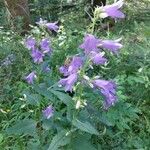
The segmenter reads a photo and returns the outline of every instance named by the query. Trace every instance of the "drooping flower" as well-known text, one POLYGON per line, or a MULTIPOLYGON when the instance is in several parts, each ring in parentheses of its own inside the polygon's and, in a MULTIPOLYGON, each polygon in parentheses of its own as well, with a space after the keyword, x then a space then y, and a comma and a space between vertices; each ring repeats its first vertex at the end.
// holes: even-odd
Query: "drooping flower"
POLYGON ((52 117, 54 113, 54 110, 52 106, 50 105, 47 107, 42 111, 45 118, 48 119, 52 117))
POLYGON ((68 68, 68 70, 69 74, 74 73, 75 73, 82 67, 83 63, 82 58, 77 56, 74 56, 68 68))
POLYGON ((101 91, 101 92, 105 98, 104 104, 104 108, 107 109, 111 106, 114 105, 117 100, 116 93, 116 84, 114 82, 105 80, 103 80, 97 79, 92 82, 92 83, 95 87, 100 89, 101 91))
POLYGON ((42 62, 43 62, 43 58, 44 54, 37 49, 33 49, 31 55, 33 59, 34 63, 38 63, 38 64, 42 62))
POLYGON ((83 63, 83 62, 82 58, 78 56, 74 56, 72 59, 72 60, 69 65, 68 63, 67 66, 61 66, 59 69, 60 73, 61 73, 65 76, 67 76, 74 73, 78 73, 76 72, 82 67, 83 63))
POLYGON ((29 49, 34 49, 36 44, 36 40, 34 38, 30 37, 28 38, 27 38, 25 42, 25 46, 29 49))
POLYGON ((99 45, 101 47, 107 49, 115 54, 117 54, 119 49, 120 49, 124 46, 118 42, 120 41, 118 40, 114 40, 116 41, 110 40, 102 40, 99 45))
POLYGON ((42 48, 43 53, 47 53, 52 51, 52 49, 50 47, 50 43, 49 39, 46 38, 42 40, 40 44, 41 50, 42 48))
POLYGON ((123 13, 119 10, 122 6, 124 4, 123 0, 119 0, 119 1, 111 5, 108 5, 100 7, 100 12, 101 10, 100 16, 101 18, 105 18, 109 16, 112 18, 124 18, 125 17, 124 13, 123 13))
POLYGON ((99 43, 99 39, 95 38, 95 36, 90 34, 87 34, 84 39, 84 42, 79 46, 80 48, 85 50, 85 53, 90 53, 92 51, 97 51, 98 49, 98 47, 97 47, 99 43))
POLYGON ((46 26, 49 30, 57 32, 59 28, 57 24, 57 22, 53 22, 55 23, 46 23, 46 26))
POLYGON ((38 78, 37 77, 35 71, 32 71, 29 75, 25 77, 25 79, 28 83, 29 84, 33 84, 34 79, 38 78))
POLYGON ((65 87, 65 91, 69 91, 72 92, 73 86, 77 80, 77 74, 75 73, 70 75, 66 78, 65 79, 61 79, 59 82, 59 84, 65 87))
POLYGON ((107 62, 107 59, 103 57, 105 55, 103 53, 99 52, 100 53, 93 51, 90 53, 90 57, 93 63, 97 65, 104 64, 107 62))

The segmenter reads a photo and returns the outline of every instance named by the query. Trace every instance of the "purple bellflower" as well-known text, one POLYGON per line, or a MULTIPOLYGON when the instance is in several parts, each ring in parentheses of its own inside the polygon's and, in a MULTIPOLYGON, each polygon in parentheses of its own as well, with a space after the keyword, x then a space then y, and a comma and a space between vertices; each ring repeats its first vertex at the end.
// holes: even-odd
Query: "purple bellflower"
POLYGON ((52 106, 50 105, 47 107, 42 111, 45 118, 48 119, 52 117, 54 112, 54 110, 52 106))
POLYGON ((124 13, 123 13, 119 10, 122 6, 124 4, 123 0, 119 0, 119 1, 111 5, 108 5, 100 7, 100 10, 103 12, 100 13, 100 17, 103 18, 105 18, 109 16, 112 18, 124 18, 125 17, 124 13))
POLYGON ((57 32, 59 28, 57 24, 59 22, 56 22, 52 23, 46 23, 46 26, 49 30, 57 32))
POLYGON ((90 57, 93 63, 97 65, 104 64, 107 62, 107 59, 103 57, 104 55, 105 54, 98 52, 100 53, 93 51, 90 53, 90 57))
POLYGON ((52 51, 52 49, 50 47, 50 43, 49 39, 45 38, 47 39, 43 39, 40 44, 41 50, 42 48, 43 53, 48 53, 52 51))
POLYGON ((82 67, 83 63, 82 58, 77 56, 74 56, 68 68, 69 75, 70 74, 75 73, 82 67))
POLYGON ((105 98, 104 107, 106 109, 107 109, 111 106, 114 105, 117 100, 116 93, 116 84, 114 82, 110 81, 103 80, 97 79, 92 82, 94 86, 100 89, 101 91, 101 92, 105 98))
POLYGON ((27 38, 25 42, 25 46, 29 49, 34 49, 36 44, 36 40, 34 38, 30 37, 28 38, 27 38))
POLYGON ((70 75, 66 78, 65 79, 61 79, 59 82, 60 85, 65 86, 65 91, 69 91, 72 92, 73 86, 75 83, 76 81, 77 83, 77 74, 75 73, 70 75))
POLYGON ((124 46, 118 42, 120 41, 118 40, 114 40, 116 41, 110 40, 102 40, 99 45, 99 47, 101 47, 107 49, 115 54, 117 54, 119 49, 120 49, 124 46))
POLYGON ((79 46, 80 48, 85 50, 85 54, 86 52, 87 54, 91 52, 92 51, 98 51, 98 47, 97 47, 99 43, 99 39, 95 38, 95 36, 90 34, 87 34, 84 39, 84 42, 79 46))
POLYGON ((28 83, 29 84, 33 84, 34 79, 38 78, 37 77, 35 73, 35 71, 32 71, 29 75, 25 77, 25 79, 28 83))
POLYGON ((42 62, 43 62, 43 58, 44 54, 37 49, 33 49, 31 55, 33 59, 34 63, 38 63, 38 64, 42 62))
POLYGON ((83 63, 83 62, 82 58, 78 56, 74 56, 72 59, 71 63, 69 64, 67 65, 69 66, 61 66, 59 69, 60 73, 61 73, 65 76, 67 76, 74 73, 78 73, 76 72, 82 67, 83 63))

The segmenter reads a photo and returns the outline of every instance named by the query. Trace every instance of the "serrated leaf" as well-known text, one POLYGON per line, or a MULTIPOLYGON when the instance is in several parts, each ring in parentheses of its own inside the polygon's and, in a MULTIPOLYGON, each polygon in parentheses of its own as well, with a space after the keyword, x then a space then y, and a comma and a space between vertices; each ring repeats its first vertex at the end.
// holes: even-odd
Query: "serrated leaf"
POLYGON ((99 135, 98 131, 88 122, 82 122, 76 119, 77 120, 75 120, 72 122, 74 126, 83 131, 87 132, 91 134, 99 135))
POLYGON ((31 119, 26 119, 18 121, 15 125, 11 127, 6 129, 7 134, 16 134, 14 135, 22 134, 26 134, 33 135, 35 133, 36 129, 36 121, 35 121, 31 119))
POLYGON ((57 149, 61 146, 63 146, 69 143, 70 141, 70 137, 66 135, 67 131, 64 130, 60 132, 56 135, 54 137, 48 149, 49 150, 59 150, 57 149))
POLYGON ((52 93, 65 104, 68 105, 73 106, 73 102, 71 97, 68 95, 62 92, 58 91, 50 90, 51 94, 52 93))

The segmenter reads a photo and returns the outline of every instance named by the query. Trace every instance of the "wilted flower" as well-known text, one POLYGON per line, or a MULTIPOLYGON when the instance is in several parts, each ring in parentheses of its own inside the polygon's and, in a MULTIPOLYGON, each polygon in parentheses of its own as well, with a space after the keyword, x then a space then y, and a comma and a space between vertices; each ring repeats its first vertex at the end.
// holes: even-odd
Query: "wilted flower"
POLYGON ((33 84, 34 79, 38 78, 37 77, 35 73, 35 71, 32 71, 29 75, 25 77, 25 79, 29 84, 33 84))
POLYGON ((105 18, 109 16, 113 18, 124 18, 125 16, 119 9, 121 8, 124 3, 123 0, 119 0, 119 1, 111 5, 108 5, 100 7, 100 12, 101 10, 100 16, 101 18, 105 18))
POLYGON ((26 38, 25 45, 28 49, 34 49, 36 44, 36 40, 34 38, 30 37, 27 39, 26 38))
POLYGON ((50 105, 47 107, 42 111, 45 118, 48 119, 52 117, 54 112, 54 110, 52 106, 50 105))
POLYGON ((31 55, 33 59, 34 63, 39 63, 43 62, 43 58, 44 54, 37 49, 33 49, 31 55))
POLYGON ((102 94, 103 94, 105 98, 104 107, 106 109, 113 105, 115 104, 113 103, 115 103, 117 99, 116 94, 116 84, 114 82, 110 81, 103 80, 97 79, 98 80, 94 80, 92 83, 94 86, 100 89, 102 94))
POLYGON ((80 46, 80 48, 85 50, 85 53, 90 53, 92 51, 97 51, 98 49, 98 47, 97 47, 99 43, 99 39, 95 38, 94 35, 88 34, 87 34, 84 39, 84 41, 80 46))
POLYGON ((65 86, 65 91, 69 91, 72 92, 73 85, 74 85, 77 80, 77 74, 75 73, 70 75, 66 78, 65 79, 61 79, 59 82, 60 85, 65 86))
POLYGON ((46 38, 42 40, 40 44, 41 48, 44 54, 45 53, 51 52, 52 49, 50 47, 50 43, 49 39, 46 38))
POLYGON ((52 23, 46 23, 46 26, 49 30, 57 32, 59 28, 57 24, 59 22, 56 22, 52 23))
POLYGON ((122 48, 124 46, 118 42, 120 41, 118 40, 114 40, 116 41, 110 40, 102 40, 99 45, 100 47, 105 48, 116 54, 118 53, 118 49, 122 48))
POLYGON ((107 61, 107 59, 103 57, 105 55, 103 53, 99 52, 100 53, 93 51, 90 53, 90 57, 93 63, 97 65, 101 64, 105 64, 107 61))

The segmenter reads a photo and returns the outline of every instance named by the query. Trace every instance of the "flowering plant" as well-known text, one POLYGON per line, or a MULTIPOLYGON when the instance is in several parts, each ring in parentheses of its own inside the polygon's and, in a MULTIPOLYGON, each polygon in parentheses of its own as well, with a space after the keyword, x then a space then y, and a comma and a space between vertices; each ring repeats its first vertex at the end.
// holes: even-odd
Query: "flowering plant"
MULTIPOLYGON (((114 55, 119 55, 119 49, 123 48, 121 42, 120 44, 120 39, 114 40, 109 40, 97 38, 94 34, 96 21, 101 18, 109 17, 116 18, 124 18, 124 14, 119 10, 123 4, 123 0, 119 0, 119 1, 111 5, 99 7, 96 8, 94 12, 94 16, 92 20, 92 28, 90 32, 85 34, 83 41, 79 46, 80 52, 77 54, 66 59, 64 65, 57 67, 51 69, 49 65, 49 60, 53 57, 53 53, 55 53, 55 49, 52 48, 52 43, 50 38, 51 31, 59 34, 60 30, 56 22, 52 23, 48 23, 48 21, 40 19, 40 21, 36 23, 39 27, 36 32, 42 31, 42 35, 34 37, 30 35, 25 41, 25 46, 29 49, 31 57, 36 65, 32 71, 24 79, 31 85, 32 89, 36 94, 36 100, 31 97, 31 92, 26 92, 23 99, 27 100, 28 98, 30 104, 37 104, 41 108, 38 112, 39 120, 35 123, 40 130, 40 135, 44 132, 50 131, 55 135, 49 146, 45 145, 48 150, 57 149, 62 146, 64 146, 71 142, 73 135, 78 136, 75 133, 84 134, 90 137, 94 135, 100 136, 99 128, 101 123, 106 125, 111 126, 109 123, 102 118, 100 118, 99 113, 107 110, 108 112, 110 107, 115 105, 117 101, 117 85, 114 80, 109 80, 103 79, 103 76, 98 74, 93 76, 90 72, 94 71, 94 67, 99 65, 104 67, 108 65, 109 61, 107 54, 109 52, 114 55), (60 81, 53 81, 51 74, 57 69, 64 77, 58 80, 60 81), (44 73, 48 74, 46 82, 41 83, 40 73, 44 73), (41 95, 40 99, 37 95, 41 95), (99 107, 101 109, 98 111, 99 107), (37 101, 41 101, 41 103, 37 101)), ((45 138, 46 140, 48 137, 46 133, 45 138)))

